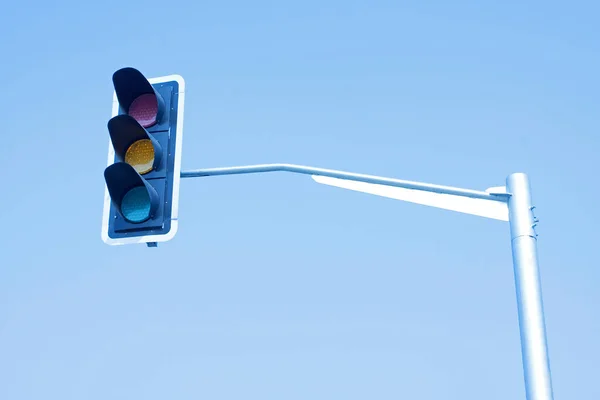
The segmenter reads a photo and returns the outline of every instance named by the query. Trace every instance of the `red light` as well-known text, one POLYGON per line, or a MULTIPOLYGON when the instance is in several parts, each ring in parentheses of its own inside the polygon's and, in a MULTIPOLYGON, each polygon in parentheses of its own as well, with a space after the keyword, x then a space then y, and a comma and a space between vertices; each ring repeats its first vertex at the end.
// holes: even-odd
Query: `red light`
POLYGON ((158 105, 156 97, 154 94, 143 94, 135 99, 131 104, 129 108, 129 115, 135 119, 142 127, 146 128, 155 124, 158 111, 158 105))

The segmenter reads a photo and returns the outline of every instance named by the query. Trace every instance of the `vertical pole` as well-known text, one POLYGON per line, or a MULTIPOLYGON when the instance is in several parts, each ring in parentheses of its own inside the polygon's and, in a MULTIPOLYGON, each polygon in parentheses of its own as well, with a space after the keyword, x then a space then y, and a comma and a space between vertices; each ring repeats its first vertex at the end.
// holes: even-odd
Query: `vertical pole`
POLYGON ((541 287, 537 253, 537 239, 535 229, 537 220, 534 216, 530 190, 529 180, 526 174, 520 173, 510 174, 507 180, 507 190, 511 195, 508 203, 512 251, 522 353, 522 357, 526 395, 527 400, 553 400, 553 393, 547 345, 541 287))

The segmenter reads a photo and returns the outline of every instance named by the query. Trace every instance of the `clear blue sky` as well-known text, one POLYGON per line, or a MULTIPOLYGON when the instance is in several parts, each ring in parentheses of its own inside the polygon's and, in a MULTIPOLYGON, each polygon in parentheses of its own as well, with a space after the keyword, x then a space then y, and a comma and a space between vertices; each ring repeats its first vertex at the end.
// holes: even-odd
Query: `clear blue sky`
POLYGON ((494 2, 218 1, 113 1, 7 2, 0 13, 2 97, 2 177, 0 251, 0 398, 4 400, 235 399, 524 399, 524 393, 508 224, 323 186, 307 177, 281 174, 207 178, 181 181, 180 230, 174 240, 153 250, 142 246, 109 247, 100 238, 108 133, 105 125, 111 114, 113 70, 133 65, 149 77, 179 73, 187 80, 183 169, 274 162, 288 162, 477 189, 501 185, 512 171, 530 173, 540 224, 539 248, 555 399, 599 399, 600 271, 598 267, 598 184, 600 84, 600 7, 597 2, 501 1, 494 2))

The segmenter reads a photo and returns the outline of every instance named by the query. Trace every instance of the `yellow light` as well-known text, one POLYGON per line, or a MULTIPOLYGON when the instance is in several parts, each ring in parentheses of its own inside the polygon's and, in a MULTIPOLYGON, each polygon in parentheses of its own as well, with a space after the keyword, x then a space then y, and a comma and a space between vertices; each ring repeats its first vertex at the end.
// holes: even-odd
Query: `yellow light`
POLYGON ((144 174, 150 172, 152 169, 155 155, 152 143, 149 139, 144 139, 134 142, 127 150, 125 156, 125 162, 129 164, 140 174, 144 174))

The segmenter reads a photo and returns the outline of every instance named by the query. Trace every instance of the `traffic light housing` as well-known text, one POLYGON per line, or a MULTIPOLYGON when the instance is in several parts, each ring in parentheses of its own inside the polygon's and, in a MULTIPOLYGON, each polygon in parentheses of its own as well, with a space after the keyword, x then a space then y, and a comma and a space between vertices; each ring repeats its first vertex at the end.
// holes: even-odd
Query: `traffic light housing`
POLYGON ((185 91, 183 77, 174 75, 148 79, 138 70, 130 67, 120 69, 113 74, 114 95, 112 116, 107 125, 109 139, 108 165, 104 172, 105 192, 102 231, 102 240, 111 245, 146 243, 150 246, 172 239, 176 233, 177 227, 183 124, 184 95, 185 91))

